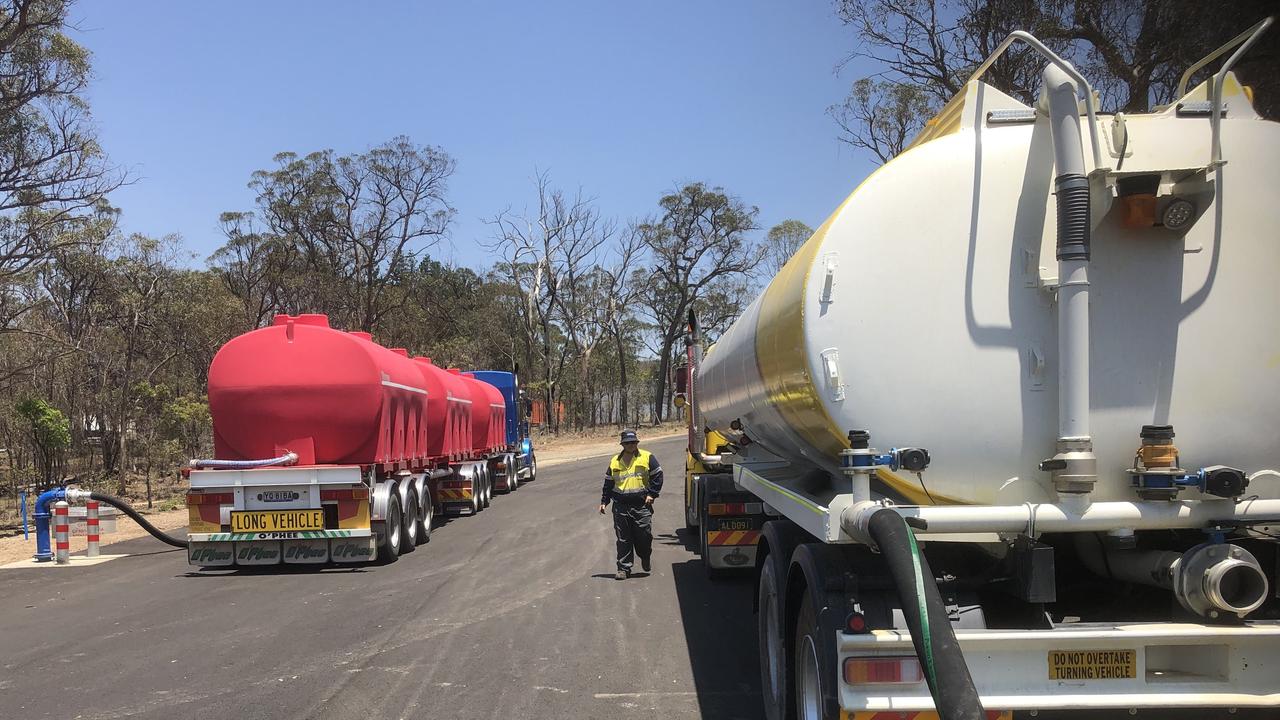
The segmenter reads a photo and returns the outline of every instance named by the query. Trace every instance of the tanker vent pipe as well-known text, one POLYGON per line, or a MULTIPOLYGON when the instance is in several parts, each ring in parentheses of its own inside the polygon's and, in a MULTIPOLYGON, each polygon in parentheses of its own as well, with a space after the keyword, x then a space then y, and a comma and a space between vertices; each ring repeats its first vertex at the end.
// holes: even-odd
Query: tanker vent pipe
POLYGON ((1055 456, 1041 464, 1041 470, 1052 472, 1055 488, 1060 494, 1083 495, 1091 492, 1098 477, 1089 426, 1090 344, 1088 267, 1090 259, 1090 184, 1085 171, 1076 84, 1062 68, 1050 63, 1043 71, 1043 95, 1048 107, 1055 160, 1055 190, 1057 209, 1057 252, 1059 284, 1057 290, 1058 326, 1059 429, 1055 456))

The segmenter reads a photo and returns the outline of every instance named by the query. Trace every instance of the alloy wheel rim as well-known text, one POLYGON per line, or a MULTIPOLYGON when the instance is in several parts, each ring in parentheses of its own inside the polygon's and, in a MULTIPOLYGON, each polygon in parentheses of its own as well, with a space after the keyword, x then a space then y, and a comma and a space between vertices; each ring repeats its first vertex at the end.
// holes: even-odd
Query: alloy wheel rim
POLYGON ((811 636, 805 635, 802 640, 802 649, 799 673, 799 695, 800 705, 798 709, 800 718, 804 720, 821 720, 821 708, 820 681, 818 676, 816 650, 811 636))

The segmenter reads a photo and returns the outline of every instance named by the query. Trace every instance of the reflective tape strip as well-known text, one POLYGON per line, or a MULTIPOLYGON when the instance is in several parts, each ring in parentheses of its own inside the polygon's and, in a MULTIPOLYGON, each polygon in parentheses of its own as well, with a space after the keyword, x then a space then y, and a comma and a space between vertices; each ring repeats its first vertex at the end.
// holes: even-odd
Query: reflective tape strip
POLYGON ((100 505, 98 501, 92 500, 86 501, 86 527, 87 542, 86 557, 96 557, 100 555, 99 514, 100 505))
POLYGON ((59 501, 54 504, 55 524, 55 563, 60 564, 65 564, 69 562, 69 529, 68 525, 69 505, 64 501, 59 501))
POLYGON ((716 546, 735 546, 754 545, 758 543, 761 532, 754 530, 743 531, 739 530, 730 531, 707 531, 707 545, 716 546))
POLYGON ((381 383, 384 386, 400 389, 424 395, 428 395, 427 391, 423 389, 398 383, 388 380, 382 380, 381 383))
MULTIPOLYGON (((268 540, 279 539, 287 540, 296 539, 311 539, 342 538, 354 536, 350 530, 318 530, 314 531, 284 531, 280 533, 267 532, 259 533, 215 533, 193 540, 204 542, 239 541, 259 540, 258 535, 296 534, 296 538, 264 538, 268 540)), ((363 533, 359 536, 366 536, 368 533, 363 533)))
MULTIPOLYGON (((899 710, 886 711, 879 710, 840 710, 840 720, 938 720, 937 711, 929 710, 903 711, 899 710)), ((1014 720, 1014 710, 987 710, 987 720, 1014 720)))

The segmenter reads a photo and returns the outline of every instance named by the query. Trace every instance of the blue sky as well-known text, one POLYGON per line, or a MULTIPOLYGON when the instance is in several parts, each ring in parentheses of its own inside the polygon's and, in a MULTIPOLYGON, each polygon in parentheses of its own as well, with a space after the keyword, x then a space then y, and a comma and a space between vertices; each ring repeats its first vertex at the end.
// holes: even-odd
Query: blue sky
POLYGON ((761 231, 790 216, 816 227, 874 166, 869 158, 838 142, 825 107, 840 101, 862 67, 833 71, 855 42, 826 2, 662 2, 380 3, 294 2, 183 3, 135 0, 130 2, 82 2, 74 11, 75 38, 93 52, 95 78, 88 94, 105 150, 137 180, 113 196, 129 232, 182 234, 197 266, 222 243, 216 220, 221 211, 252 209, 249 174, 271 165, 272 155, 283 150, 357 152, 402 133, 420 143, 440 145, 458 161, 448 195, 457 212, 450 239, 431 254, 473 267, 487 266, 486 253, 475 244, 492 236, 484 219, 509 206, 518 210, 531 201, 535 168, 549 171, 554 185, 595 197, 602 213, 624 221, 654 212, 659 195, 695 179, 722 186, 760 209, 761 231))

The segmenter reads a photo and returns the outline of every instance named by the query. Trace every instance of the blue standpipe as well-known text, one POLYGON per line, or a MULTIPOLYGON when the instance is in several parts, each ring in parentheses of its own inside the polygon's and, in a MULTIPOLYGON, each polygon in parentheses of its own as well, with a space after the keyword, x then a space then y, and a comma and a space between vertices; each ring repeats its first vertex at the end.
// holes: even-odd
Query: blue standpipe
POLYGON ((50 519, 52 515, 49 507, 50 503, 65 499, 66 495, 66 489, 61 487, 48 490, 40 494, 36 500, 34 508, 35 531, 37 536, 37 551, 33 558, 37 562, 47 562, 53 560, 53 555, 50 543, 50 519))

